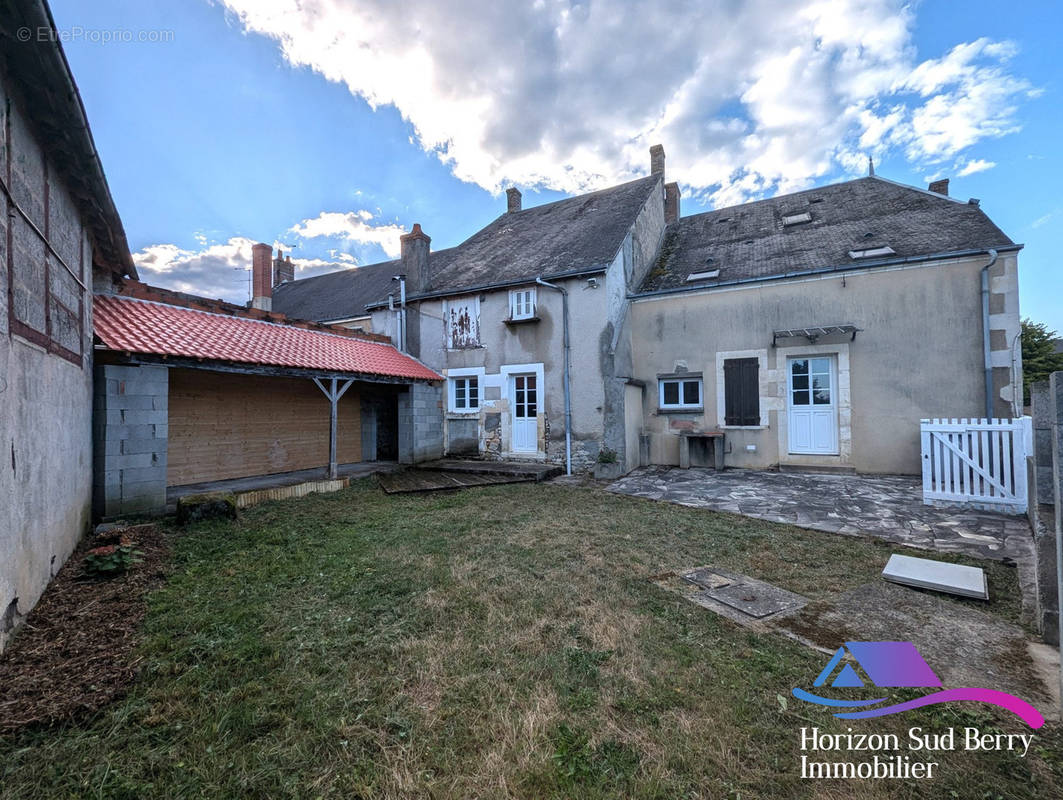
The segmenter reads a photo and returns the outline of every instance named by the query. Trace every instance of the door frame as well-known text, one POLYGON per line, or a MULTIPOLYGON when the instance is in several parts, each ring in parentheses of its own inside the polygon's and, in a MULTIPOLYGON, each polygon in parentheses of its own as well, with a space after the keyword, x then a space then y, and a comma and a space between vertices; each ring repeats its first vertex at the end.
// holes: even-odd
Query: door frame
POLYGON ((537 419, 546 414, 546 386, 544 376, 544 364, 534 363, 502 365, 499 370, 501 378, 501 396, 504 412, 502 416, 502 456, 523 459, 533 458, 545 461, 546 455, 544 438, 537 433, 535 451, 513 451, 513 441, 514 397, 512 396, 513 384, 512 378, 519 375, 534 375, 536 379, 537 395, 537 419))
POLYGON ((798 466, 823 464, 849 466, 852 459, 852 408, 851 401, 850 342, 832 344, 800 345, 789 346, 780 344, 774 351, 774 362, 778 402, 777 408, 778 453, 779 463, 798 466), (788 358, 834 356, 835 394, 834 401, 837 436, 837 452, 833 454, 817 453, 789 453, 789 389, 788 358))
MULTIPOLYGON (((832 354, 804 355, 798 354, 787 355, 785 359, 786 389, 786 412, 789 429, 790 414, 796 409, 793 403, 793 382, 792 363, 798 360, 811 361, 815 359, 828 360, 829 387, 831 402, 827 405, 817 406, 811 403, 807 408, 809 412, 817 410, 829 411, 832 424, 832 448, 828 451, 813 450, 805 451, 794 451, 791 446, 792 442, 788 429, 787 446, 787 454, 801 456, 815 456, 819 455, 834 456, 839 455, 839 441, 840 437, 838 413, 838 375, 837 358, 832 354)), ((809 389, 809 400, 813 400, 811 383, 809 389)))

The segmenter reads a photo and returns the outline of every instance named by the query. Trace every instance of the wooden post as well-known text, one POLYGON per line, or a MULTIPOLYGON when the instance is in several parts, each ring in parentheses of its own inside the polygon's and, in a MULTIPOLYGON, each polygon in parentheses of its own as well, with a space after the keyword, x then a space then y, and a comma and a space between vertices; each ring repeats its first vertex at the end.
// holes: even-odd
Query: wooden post
POLYGON ((328 474, 330 479, 338 478, 337 446, 338 401, 353 383, 353 379, 346 380, 342 387, 337 390, 337 378, 331 378, 329 389, 319 379, 315 377, 314 382, 330 401, 329 465, 328 474))

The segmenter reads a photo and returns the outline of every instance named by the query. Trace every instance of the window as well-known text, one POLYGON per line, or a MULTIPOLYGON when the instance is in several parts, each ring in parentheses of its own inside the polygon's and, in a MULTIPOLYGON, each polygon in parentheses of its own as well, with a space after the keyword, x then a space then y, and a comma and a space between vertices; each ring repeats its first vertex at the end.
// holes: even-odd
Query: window
POLYGON ((803 212, 799 213, 795 213, 782 216, 782 224, 785 226, 789 226, 809 222, 811 221, 811 214, 808 212, 803 212))
POLYGON ((479 385, 477 376, 451 377, 451 410, 458 412, 472 412, 479 410, 479 385))
POLYGON ((849 251, 849 256, 854 259, 860 259, 891 255, 896 253, 890 246, 880 246, 871 248, 858 250, 853 250, 849 251))
POLYGON ((791 359, 791 406, 807 406, 812 405, 827 406, 831 405, 833 396, 831 362, 830 358, 812 358, 808 359, 791 359))
POLYGON ((691 378, 668 378, 659 380, 659 408, 664 409, 700 409, 702 405, 702 380, 699 376, 691 378))
POLYGON ((452 350, 475 348, 480 347, 479 332, 479 301, 477 297, 449 299, 446 303, 444 309, 445 341, 447 349, 452 350))
POLYGON ((693 282, 717 278, 720 276, 720 269, 712 269, 712 270, 694 273, 692 273, 686 278, 687 282, 693 282))
POLYGON ((759 387, 759 359, 749 358, 725 359, 724 365, 725 424, 729 426, 760 426, 759 387))
POLYGON ((510 291, 509 295, 510 299, 510 320, 532 319, 535 314, 535 288, 510 291))

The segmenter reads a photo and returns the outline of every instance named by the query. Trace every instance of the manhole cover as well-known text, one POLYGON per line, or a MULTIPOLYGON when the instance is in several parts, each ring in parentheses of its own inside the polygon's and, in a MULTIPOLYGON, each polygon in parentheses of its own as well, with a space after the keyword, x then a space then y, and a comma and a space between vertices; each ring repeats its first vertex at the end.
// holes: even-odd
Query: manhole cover
POLYGON ((733 579, 722 575, 709 568, 699 568, 686 573, 682 574, 682 579, 687 582, 705 589, 716 589, 727 586, 733 583, 733 579))
POLYGON ((708 597, 723 603, 755 618, 762 618, 792 608, 797 604, 792 593, 764 584, 754 585, 743 583, 732 583, 725 586, 707 589, 704 594, 708 597))

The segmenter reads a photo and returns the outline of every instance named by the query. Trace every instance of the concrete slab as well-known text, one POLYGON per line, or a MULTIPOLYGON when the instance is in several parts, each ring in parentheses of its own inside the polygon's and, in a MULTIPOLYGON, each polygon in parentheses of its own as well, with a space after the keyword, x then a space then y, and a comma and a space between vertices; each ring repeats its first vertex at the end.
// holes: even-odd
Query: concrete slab
POLYGON ((759 619, 793 609, 798 603, 793 594, 782 589, 760 582, 740 582, 714 589, 706 590, 706 594, 711 598, 724 603, 748 615, 759 619))
POLYGON ((960 596, 986 600, 989 599, 987 582, 984 570, 980 568, 896 554, 892 554, 882 573, 884 579, 898 584, 948 593, 960 596))
POLYGON ((757 627, 798 611, 808 603, 807 598, 773 585, 748 576, 737 574, 709 566, 702 566, 654 577, 654 581, 661 587, 678 593, 695 603, 743 626, 757 627))

